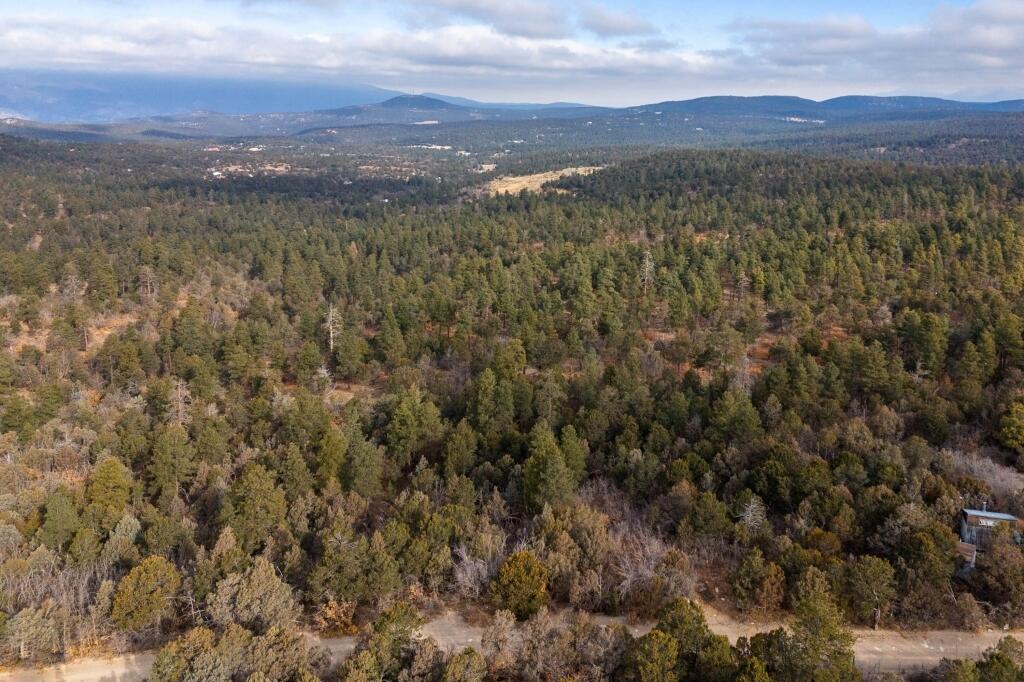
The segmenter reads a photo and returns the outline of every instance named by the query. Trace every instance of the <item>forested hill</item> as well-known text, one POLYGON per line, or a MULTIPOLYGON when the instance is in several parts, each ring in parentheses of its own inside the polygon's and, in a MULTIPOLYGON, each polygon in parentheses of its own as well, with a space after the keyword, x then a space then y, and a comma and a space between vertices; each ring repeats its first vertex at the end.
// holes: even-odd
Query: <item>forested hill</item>
MULTIPOLYGON (((403 157, 267 160, 214 176, 205 151, 180 146, 54 146, 0 139, 16 151, 0 162, 0 640, 5 662, 39 662, 91 652, 162 646, 151 679, 316 680, 857 680, 847 624, 965 628, 1019 624, 1024 616, 1024 555, 1010 532, 998 532, 968 571, 955 532, 964 506, 1024 514, 1020 460, 1024 452, 1024 173, 1020 166, 931 167, 737 151, 675 151, 627 159, 537 192, 493 196, 403 157), (420 613, 455 604, 489 625, 480 651, 446 652, 412 635, 420 613), (791 627, 732 644, 711 632, 691 599, 702 594, 750 617, 792 615, 791 627), (356 654, 336 672, 298 630, 348 634, 365 625, 356 654), (637 638, 591 618, 602 613, 657 619, 653 633, 637 638), (556 620, 544 608, 578 612, 556 620)), ((1018 670, 1012 642, 977 667, 1018 670)))
POLYGON ((1020 162, 1024 157, 1021 134, 1024 100, 981 103, 917 97, 842 97, 820 102, 794 97, 709 97, 622 108, 570 105, 500 106, 426 96, 402 95, 378 102, 309 111, 231 115, 205 111, 184 115, 143 117, 104 123, 43 123, 9 117, 0 119, 0 133, 43 139, 83 143, 131 141, 181 143, 198 140, 247 141, 247 146, 312 144, 349 149, 362 147, 417 146, 490 158, 493 154, 532 153, 541 150, 583 150, 599 147, 745 147, 786 149, 931 163, 1020 162))
POLYGON ((796 154, 725 151, 717 153, 672 151, 626 159, 601 173, 571 176, 556 184, 571 191, 577 197, 583 196, 605 202, 633 203, 645 199, 677 203, 689 197, 711 195, 748 206, 751 201, 783 203, 787 205, 808 203, 840 213, 855 212, 864 219, 894 217, 904 208, 911 210, 911 197, 903 194, 947 193, 952 185, 960 192, 983 191, 993 182, 1002 182, 1016 199, 1024 192, 1021 168, 923 167, 910 164, 885 164, 838 160, 816 162, 796 154))

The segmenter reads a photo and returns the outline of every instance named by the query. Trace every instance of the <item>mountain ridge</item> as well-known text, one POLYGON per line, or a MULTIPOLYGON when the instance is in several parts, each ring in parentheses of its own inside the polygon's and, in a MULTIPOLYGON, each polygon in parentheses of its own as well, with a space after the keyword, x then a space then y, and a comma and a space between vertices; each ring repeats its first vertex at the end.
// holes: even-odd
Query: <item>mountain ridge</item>
POLYGON ((504 139, 523 138, 524 128, 547 128, 555 137, 571 127, 577 137, 581 126, 602 122, 606 142, 611 131, 613 142, 637 137, 638 127, 651 126, 679 131, 663 140, 682 142, 710 126, 718 135, 784 133, 784 126, 805 125, 832 127, 890 122, 937 121, 955 118, 983 117, 1024 112, 1024 100, 1006 100, 995 102, 971 102, 929 97, 847 95, 819 101, 794 96, 778 95, 746 96, 712 96, 619 108, 580 105, 538 105, 537 109, 516 105, 505 107, 483 104, 470 106, 423 94, 417 95, 402 93, 373 102, 313 110, 237 114, 203 111, 174 115, 163 114, 134 118, 97 127, 97 123, 47 124, 14 118, 0 119, 0 132, 51 139, 92 140, 97 134, 109 139, 206 139, 240 137, 279 137, 333 135, 343 128, 383 126, 406 126, 427 127, 466 124, 516 124, 520 130, 504 139))

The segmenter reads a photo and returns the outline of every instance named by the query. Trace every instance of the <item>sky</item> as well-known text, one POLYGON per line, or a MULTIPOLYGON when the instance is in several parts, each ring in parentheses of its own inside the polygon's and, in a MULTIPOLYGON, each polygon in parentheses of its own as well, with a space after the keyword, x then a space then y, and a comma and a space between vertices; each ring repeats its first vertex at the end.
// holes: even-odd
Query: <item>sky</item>
POLYGON ((786 94, 821 99, 846 94, 915 94, 986 100, 1024 97, 1024 0, 791 0, 269 0, 0 0, 0 63, 6 67, 279 79, 303 83, 361 83, 410 92, 438 92, 500 102, 568 101, 607 105, 628 105, 708 95, 786 94))

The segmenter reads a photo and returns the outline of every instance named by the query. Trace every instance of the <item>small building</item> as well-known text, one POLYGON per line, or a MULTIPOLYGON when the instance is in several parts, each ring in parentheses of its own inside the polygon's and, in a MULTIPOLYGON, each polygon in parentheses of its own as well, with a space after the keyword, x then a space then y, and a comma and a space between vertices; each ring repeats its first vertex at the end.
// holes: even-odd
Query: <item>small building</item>
POLYGON ((1011 514, 974 509, 962 509, 960 516, 960 537, 963 542, 981 546, 987 544, 989 537, 994 529, 1003 524, 1011 524, 1013 528, 1013 534, 1016 542, 1020 543, 1024 532, 1024 522, 1011 514))
POLYGON ((1024 521, 1010 514, 990 511, 984 508, 980 509, 961 509, 959 525, 960 542, 958 548, 958 552, 965 560, 969 566, 974 567, 978 551, 984 551, 985 547, 989 544, 992 532, 997 528, 1005 524, 1012 526, 1012 534, 1015 542, 1021 544, 1024 540, 1024 521))
POLYGON ((958 554, 963 561, 965 566, 972 569, 975 565, 977 556, 977 545, 971 544, 959 540, 957 550, 958 554))

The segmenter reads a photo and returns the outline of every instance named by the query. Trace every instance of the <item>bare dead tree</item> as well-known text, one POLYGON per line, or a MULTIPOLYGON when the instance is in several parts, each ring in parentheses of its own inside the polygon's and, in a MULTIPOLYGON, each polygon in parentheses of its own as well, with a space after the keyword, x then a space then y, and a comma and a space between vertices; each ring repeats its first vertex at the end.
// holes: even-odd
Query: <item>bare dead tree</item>
POLYGON ((473 556, 465 545, 461 545, 455 549, 455 558, 452 578, 455 588, 460 594, 472 598, 477 598, 483 593, 490 581, 493 574, 487 561, 482 558, 473 556))
POLYGON ((178 380, 175 385, 174 391, 172 396, 175 422, 179 424, 184 424, 188 419, 188 409, 191 404, 191 395, 189 390, 184 381, 178 380))
POLYGON ((333 302, 328 305, 328 308, 326 318, 323 326, 327 332, 329 349, 333 356, 334 348, 334 339, 338 322, 336 314, 336 310, 333 302))
POLYGON ((143 299, 148 302, 152 300, 156 293, 157 289, 157 279, 155 274, 151 267, 147 265, 143 265, 139 270, 139 286, 143 299))
POLYGON ((640 270, 640 277, 642 284, 644 297, 647 296, 649 286, 653 280, 654 268, 653 258, 649 249, 644 252, 640 270))

